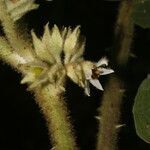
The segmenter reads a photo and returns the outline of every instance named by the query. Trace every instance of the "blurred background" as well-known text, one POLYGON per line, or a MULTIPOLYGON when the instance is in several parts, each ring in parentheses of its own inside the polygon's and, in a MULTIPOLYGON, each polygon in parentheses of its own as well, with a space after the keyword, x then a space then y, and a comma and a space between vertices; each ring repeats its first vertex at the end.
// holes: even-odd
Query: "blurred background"
MULTIPOLYGON (((48 21, 51 27, 56 23, 59 27, 66 26, 74 27, 77 25, 81 25, 81 32, 86 38, 86 42, 85 59, 94 61, 98 61, 103 56, 108 56, 113 42, 115 24, 119 3, 119 1, 94 0, 90 1, 84 0, 55 0, 51 1, 37 0, 36 2, 40 4, 40 8, 25 15, 24 20, 27 24, 29 30, 33 29, 41 37, 43 32, 43 27, 48 21)), ((1 61, 0 64, 0 150, 49 150, 51 146, 49 142, 45 120, 40 112, 38 105, 35 103, 33 95, 26 91, 27 85, 20 85, 21 75, 16 72, 10 67, 1 61)), ((135 56, 130 58, 127 66, 127 70, 124 76, 127 89, 123 102, 121 112, 122 110, 121 122, 126 125, 120 129, 118 141, 119 150, 150 150, 150 145, 141 140, 136 134, 132 114, 132 109, 135 95, 140 84, 150 71, 149 51, 150 47, 150 29, 143 29, 135 25, 135 31, 133 44, 131 49, 135 56)), ((66 95, 66 102, 68 105, 76 133, 78 145, 80 145, 81 150, 94 150, 94 146, 96 141, 98 122, 95 117, 97 114, 97 109, 101 104, 101 99, 103 92, 99 91, 91 86, 91 97, 85 96, 83 90, 68 79, 66 85, 67 90, 66 95)), ((110 75, 100 78, 100 81, 104 87, 110 75)))

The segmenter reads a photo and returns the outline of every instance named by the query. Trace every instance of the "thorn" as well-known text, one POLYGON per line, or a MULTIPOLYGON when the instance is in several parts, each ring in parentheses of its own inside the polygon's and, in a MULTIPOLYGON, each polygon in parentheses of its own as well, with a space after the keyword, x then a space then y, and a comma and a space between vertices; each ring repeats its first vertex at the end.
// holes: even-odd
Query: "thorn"
POLYGON ((99 121, 101 120, 101 117, 97 116, 95 116, 95 119, 99 121))
POLYGON ((125 126, 127 124, 119 124, 114 127, 117 129, 118 129, 125 126))
POLYGON ((124 93, 125 91, 125 89, 119 89, 120 94, 121 93, 124 93))

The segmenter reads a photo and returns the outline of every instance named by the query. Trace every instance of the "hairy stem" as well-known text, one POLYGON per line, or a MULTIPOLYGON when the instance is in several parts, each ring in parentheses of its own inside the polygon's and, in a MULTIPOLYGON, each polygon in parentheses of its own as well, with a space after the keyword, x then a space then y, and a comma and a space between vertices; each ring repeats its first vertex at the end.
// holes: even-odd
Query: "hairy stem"
POLYGON ((24 73, 23 69, 20 67, 20 65, 25 63, 25 60, 20 56, 16 53, 14 52, 13 51, 12 47, 8 44, 7 40, 3 37, 0 37, 0 59, 10 65, 16 70, 20 72, 24 73))
MULTIPOLYGON (((103 96, 101 108, 100 106, 99 111, 99 115, 101 119, 100 122, 98 137, 97 146, 97 150, 114 150, 118 149, 117 146, 117 142, 118 130, 116 127, 120 122, 120 113, 124 90, 124 85, 123 81, 120 80, 120 77, 115 76, 117 75, 112 75, 110 78, 106 87, 106 90, 103 96)), ((118 66, 120 69, 125 67, 124 66, 127 62, 129 57, 133 34, 133 25, 131 17, 132 11, 132 7, 133 3, 132 0, 122 0, 119 11, 118 19, 117 19, 115 32, 114 51, 112 51, 112 55, 114 60, 114 65, 118 66)))
POLYGON ((0 20, 4 29, 4 31, 9 42, 13 49, 21 55, 27 57, 28 59, 32 59, 32 55, 29 53, 32 53, 28 50, 33 48, 31 46, 26 38, 24 41, 23 36, 20 35, 22 34, 19 34, 16 26, 14 22, 7 11, 7 8, 4 0, 0 0, 0 20))
POLYGON ((35 93, 36 93, 35 95, 37 102, 43 113, 47 122, 47 124, 50 136, 51 136, 52 143, 55 150, 76 150, 78 149, 75 142, 74 134, 72 130, 71 124, 69 118, 67 110, 63 97, 62 93, 60 93, 60 90, 54 85, 48 85, 40 89, 37 89, 35 93))
POLYGON ((97 150, 114 150, 118 148, 116 148, 117 142, 117 136, 119 129, 118 131, 117 125, 119 125, 120 119, 120 109, 124 90, 121 89, 122 84, 120 80, 114 75, 111 77, 110 78, 108 84, 106 87, 106 91, 104 95, 103 96, 102 106, 100 108, 100 114, 102 114, 100 118, 100 132, 98 137, 97 150))
POLYGON ((133 0, 122 0, 119 11, 118 18, 116 24, 115 32, 114 43, 114 50, 116 50, 112 52, 113 57, 114 55, 114 60, 116 64, 117 65, 122 66, 126 64, 130 55, 130 51, 133 37, 134 29, 133 21, 131 17, 132 17, 133 5, 133 0))

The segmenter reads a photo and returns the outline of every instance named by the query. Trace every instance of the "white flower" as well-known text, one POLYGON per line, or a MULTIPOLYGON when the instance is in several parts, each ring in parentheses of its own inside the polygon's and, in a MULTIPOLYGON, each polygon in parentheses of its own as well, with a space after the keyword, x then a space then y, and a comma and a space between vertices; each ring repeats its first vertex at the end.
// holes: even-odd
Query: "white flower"
POLYGON ((113 72, 113 70, 106 68, 108 65, 108 61, 106 58, 102 58, 101 60, 96 63, 89 61, 85 61, 82 56, 84 51, 85 41, 80 41, 80 30, 78 25, 73 31, 71 28, 64 28, 60 31, 56 25, 50 31, 47 23, 45 27, 44 34, 42 38, 38 38, 34 32, 31 32, 33 40, 34 50, 33 54, 34 60, 23 65, 25 72, 25 76, 21 82, 22 84, 27 83, 29 84, 29 88, 34 88, 38 86, 43 86, 47 84, 55 85, 56 88, 57 86, 60 90, 64 90, 63 83, 65 79, 65 76, 67 76, 74 82, 80 86, 85 89, 86 95, 90 96, 89 82, 94 85, 97 89, 104 90, 98 80, 98 76, 108 74, 113 72))
POLYGON ((90 93, 89 82, 98 89, 103 91, 103 88, 101 84, 98 79, 100 75, 105 75, 110 74, 114 72, 115 71, 109 68, 107 68, 108 64, 108 59, 105 58, 105 57, 101 59, 95 64, 96 65, 92 68, 84 71, 86 80, 85 81, 85 94, 89 96, 90 96, 90 93))

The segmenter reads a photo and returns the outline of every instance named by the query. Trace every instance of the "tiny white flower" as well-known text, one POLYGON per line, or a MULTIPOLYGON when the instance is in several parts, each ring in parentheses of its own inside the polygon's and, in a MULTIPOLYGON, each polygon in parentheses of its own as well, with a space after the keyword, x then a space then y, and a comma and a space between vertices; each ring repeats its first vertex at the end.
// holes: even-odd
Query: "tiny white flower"
POLYGON ((104 56, 104 58, 100 59, 93 68, 90 69, 90 68, 86 70, 84 68, 85 78, 86 78, 85 85, 85 94, 88 96, 90 96, 90 90, 89 85, 88 81, 89 82, 98 89, 103 91, 104 90, 101 84, 98 79, 100 75, 105 75, 110 74, 114 72, 115 71, 109 68, 107 68, 108 64, 108 58, 107 60, 104 56))

